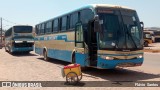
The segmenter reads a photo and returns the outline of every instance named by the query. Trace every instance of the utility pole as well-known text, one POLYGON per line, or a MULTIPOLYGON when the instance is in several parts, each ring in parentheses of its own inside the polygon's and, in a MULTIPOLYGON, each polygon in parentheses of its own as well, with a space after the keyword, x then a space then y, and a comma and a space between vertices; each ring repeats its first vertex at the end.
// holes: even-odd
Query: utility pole
POLYGON ((2 16, 1 19, 1 34, 0 32, 1 36, 1 44, 3 39, 2 36, 2 16))

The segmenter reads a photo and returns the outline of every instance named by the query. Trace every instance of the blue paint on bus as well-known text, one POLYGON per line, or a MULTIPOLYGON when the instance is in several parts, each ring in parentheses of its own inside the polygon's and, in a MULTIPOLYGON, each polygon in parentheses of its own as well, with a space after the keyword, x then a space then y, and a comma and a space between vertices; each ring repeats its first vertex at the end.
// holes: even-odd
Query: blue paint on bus
POLYGON ((64 61, 71 62, 72 57, 71 59, 71 53, 73 52, 69 51, 61 50, 51 49, 46 50, 48 51, 48 57, 53 58, 64 61))

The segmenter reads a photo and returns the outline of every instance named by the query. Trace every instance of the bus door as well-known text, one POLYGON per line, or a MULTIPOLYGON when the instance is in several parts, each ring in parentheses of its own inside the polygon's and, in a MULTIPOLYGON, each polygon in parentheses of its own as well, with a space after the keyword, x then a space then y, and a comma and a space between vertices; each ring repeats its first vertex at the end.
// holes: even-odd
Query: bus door
POLYGON ((89 20, 88 27, 88 48, 89 48, 88 52, 90 59, 89 57, 90 65, 91 66, 97 66, 97 34, 94 30, 94 22, 92 19, 90 22, 89 20))
POLYGON ((80 22, 76 24, 75 31, 75 48, 76 46, 75 57, 76 63, 81 64, 82 67, 88 66, 89 65, 88 56, 88 48, 85 42, 84 37, 84 31, 82 25, 82 23, 80 22))

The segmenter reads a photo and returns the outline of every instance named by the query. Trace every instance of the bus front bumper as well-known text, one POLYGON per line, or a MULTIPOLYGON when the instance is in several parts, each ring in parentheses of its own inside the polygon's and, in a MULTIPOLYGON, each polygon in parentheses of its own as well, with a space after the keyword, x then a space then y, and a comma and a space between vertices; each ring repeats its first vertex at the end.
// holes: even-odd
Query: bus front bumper
POLYGON ((33 47, 16 47, 12 48, 12 51, 15 52, 22 52, 29 51, 33 51, 33 47))
POLYGON ((141 66, 143 62, 144 58, 131 59, 127 60, 107 60, 100 58, 98 58, 97 67, 98 68, 107 69, 111 69, 121 67, 128 67, 141 66))

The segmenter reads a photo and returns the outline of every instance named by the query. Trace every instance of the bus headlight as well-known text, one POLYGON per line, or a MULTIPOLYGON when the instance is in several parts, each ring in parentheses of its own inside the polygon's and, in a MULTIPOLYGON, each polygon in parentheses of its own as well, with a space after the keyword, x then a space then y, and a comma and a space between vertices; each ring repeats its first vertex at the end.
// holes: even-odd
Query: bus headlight
POLYGON ((137 59, 138 58, 143 58, 143 55, 138 55, 137 59))
POLYGON ((15 43, 23 43, 23 41, 15 41, 15 43))
POLYGON ((114 60, 114 58, 110 56, 101 56, 101 58, 108 60, 114 60))
POLYGON ((29 43, 34 43, 34 41, 26 41, 29 43))

